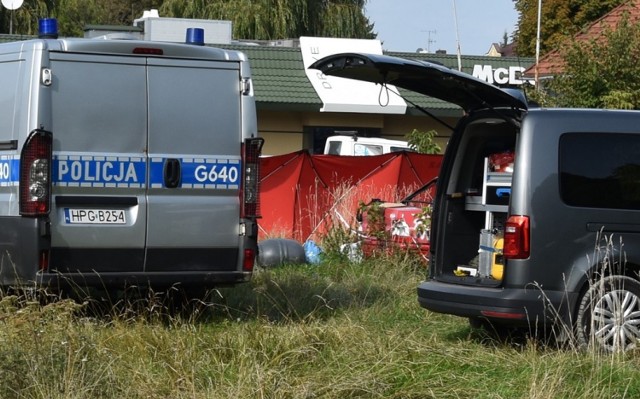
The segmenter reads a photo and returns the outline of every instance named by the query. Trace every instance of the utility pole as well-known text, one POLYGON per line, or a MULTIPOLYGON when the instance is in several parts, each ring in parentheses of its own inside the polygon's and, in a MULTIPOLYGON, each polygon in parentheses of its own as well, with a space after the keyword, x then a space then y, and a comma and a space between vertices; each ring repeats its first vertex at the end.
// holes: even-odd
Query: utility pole
POLYGON ((540 36, 541 18, 541 14, 542 0, 538 0, 537 28, 536 45, 536 59, 534 71, 534 79, 536 90, 539 90, 539 82, 538 69, 540 50, 540 36))
POLYGON ((456 33, 456 39, 457 47, 456 49, 458 65, 458 71, 462 72, 461 52, 459 36, 458 25, 457 17, 456 4, 455 0, 453 0, 453 4, 454 22, 456 33))
POLYGON ((2 0, 1 2, 4 7, 11 11, 10 20, 10 34, 13 34, 13 28, 14 10, 15 10, 21 7, 23 3, 23 0, 2 0))

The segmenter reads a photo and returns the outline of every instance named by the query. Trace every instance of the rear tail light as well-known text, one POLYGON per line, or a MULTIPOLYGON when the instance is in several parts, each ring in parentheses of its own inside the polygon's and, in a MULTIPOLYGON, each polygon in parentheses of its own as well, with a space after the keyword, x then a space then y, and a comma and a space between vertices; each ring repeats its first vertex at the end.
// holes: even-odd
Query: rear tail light
POLYGON ((253 271, 255 260, 255 258, 256 254, 254 250, 250 249, 246 249, 244 250, 243 271, 248 272, 249 272, 253 271))
POLYGON ((240 192, 241 200, 241 217, 246 218, 256 218, 260 217, 259 180, 259 159, 264 141, 262 138, 253 138, 245 140, 242 152, 243 160, 242 164, 244 168, 242 188, 240 192))
POLYGON ((50 255, 49 250, 42 250, 40 251, 39 262, 39 270, 41 271, 45 271, 48 269, 49 263, 49 259, 50 255))
POLYGON ((20 165, 20 214, 24 216, 41 216, 46 215, 50 212, 51 178, 52 140, 52 136, 51 132, 38 129, 31 132, 21 152, 20 165))
POLYGON ((524 259, 529 257, 530 251, 530 225, 528 216, 510 216, 507 221, 505 226, 503 254, 505 258, 514 259, 524 259))
POLYGON ((159 48, 143 47, 135 47, 132 52, 133 54, 142 55, 163 55, 164 53, 163 49, 159 48))

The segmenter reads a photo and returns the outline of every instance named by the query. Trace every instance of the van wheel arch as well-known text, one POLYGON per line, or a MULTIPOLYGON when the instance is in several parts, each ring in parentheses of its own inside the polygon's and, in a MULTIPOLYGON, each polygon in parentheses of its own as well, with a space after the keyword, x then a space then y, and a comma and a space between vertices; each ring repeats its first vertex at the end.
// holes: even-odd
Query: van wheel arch
POLYGON ((640 282, 637 278, 633 278, 628 276, 611 274, 591 283, 578 300, 575 322, 575 333, 577 346, 582 349, 591 348, 605 352, 625 351, 636 347, 636 342, 640 337, 640 330, 635 325, 640 322, 640 282), (598 320, 593 320, 595 315, 598 320))
POLYGON ((613 275, 624 276, 640 281, 640 265, 636 263, 626 263, 623 270, 616 270, 619 272, 623 271, 625 273, 614 273, 614 271, 610 269, 603 270, 597 265, 592 265, 587 273, 583 275, 576 287, 575 291, 568 291, 577 293, 576 300, 572 307, 570 314, 569 323, 565 325, 571 325, 574 331, 576 330, 577 320, 579 314, 580 304, 586 293, 589 289, 591 287, 603 278, 613 275))

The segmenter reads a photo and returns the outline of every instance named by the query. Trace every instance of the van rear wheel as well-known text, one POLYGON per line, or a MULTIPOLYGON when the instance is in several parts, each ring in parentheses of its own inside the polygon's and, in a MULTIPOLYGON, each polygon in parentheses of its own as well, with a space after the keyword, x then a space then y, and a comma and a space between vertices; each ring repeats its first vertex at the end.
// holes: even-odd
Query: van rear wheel
POLYGON ((591 348, 608 352, 617 352, 630 350, 638 347, 638 341, 640 337, 640 283, 635 279, 625 276, 607 276, 593 283, 581 298, 576 319, 576 336, 579 347, 591 348))

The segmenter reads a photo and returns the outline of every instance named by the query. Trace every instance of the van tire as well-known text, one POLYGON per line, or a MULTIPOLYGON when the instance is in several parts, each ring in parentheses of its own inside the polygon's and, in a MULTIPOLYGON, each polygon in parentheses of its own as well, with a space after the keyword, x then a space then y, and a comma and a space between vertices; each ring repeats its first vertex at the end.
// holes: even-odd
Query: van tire
POLYGON ((636 343, 640 337, 640 282, 627 276, 614 275, 605 277, 592 283, 590 287, 586 290, 579 302, 576 321, 576 337, 578 346, 583 349, 594 349, 598 351, 609 352, 626 351, 637 347, 636 343), (598 320, 594 320, 594 316, 598 316, 598 320))

